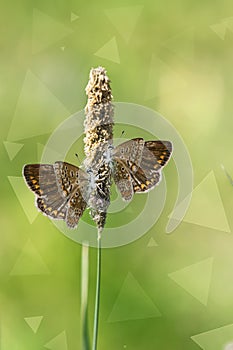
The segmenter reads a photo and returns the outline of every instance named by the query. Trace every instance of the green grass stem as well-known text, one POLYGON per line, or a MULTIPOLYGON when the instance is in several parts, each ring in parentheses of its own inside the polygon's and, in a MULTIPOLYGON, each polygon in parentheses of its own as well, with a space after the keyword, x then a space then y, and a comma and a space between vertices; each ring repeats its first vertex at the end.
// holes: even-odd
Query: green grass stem
POLYGON ((83 243, 82 247, 81 268, 81 326, 82 324, 81 330, 82 350, 90 350, 89 334, 88 327, 88 292, 89 270, 89 247, 88 243, 83 243))

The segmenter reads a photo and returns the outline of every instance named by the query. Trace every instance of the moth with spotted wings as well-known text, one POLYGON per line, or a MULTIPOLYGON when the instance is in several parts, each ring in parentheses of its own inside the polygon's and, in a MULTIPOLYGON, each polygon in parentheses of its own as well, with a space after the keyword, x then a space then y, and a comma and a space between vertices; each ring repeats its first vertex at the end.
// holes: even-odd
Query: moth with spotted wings
POLYGON ((117 147, 113 147, 113 118, 114 108, 111 102, 112 98, 109 79, 104 68, 99 67, 90 71, 90 78, 86 90, 88 101, 85 109, 86 117, 84 125, 85 129, 84 148, 86 157, 82 168, 73 165, 66 162, 58 161, 53 164, 29 164, 24 166, 23 175, 27 184, 36 196, 36 205, 40 211, 51 218, 64 220, 69 228, 76 228, 79 220, 86 208, 90 208, 90 213, 98 228, 99 236, 104 227, 108 208, 110 201, 110 189, 113 179, 123 199, 127 201, 131 200, 134 193, 144 193, 154 188, 161 181, 161 170, 168 162, 172 152, 172 143, 168 141, 146 141, 142 138, 137 138, 124 142, 117 147))

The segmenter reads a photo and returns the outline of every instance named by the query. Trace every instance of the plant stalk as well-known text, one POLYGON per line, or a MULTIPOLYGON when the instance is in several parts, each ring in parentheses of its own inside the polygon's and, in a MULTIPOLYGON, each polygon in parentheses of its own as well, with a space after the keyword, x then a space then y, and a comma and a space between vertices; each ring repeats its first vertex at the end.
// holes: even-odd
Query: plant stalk
POLYGON ((92 350, 97 350, 98 329, 99 323, 99 313, 100 299, 100 295, 101 275, 101 234, 102 233, 98 232, 97 241, 97 265, 96 282, 96 286, 95 305, 94 318, 93 337, 93 343, 92 350))
POLYGON ((82 324, 81 334, 82 346, 82 350, 90 350, 89 334, 88 329, 88 291, 89 269, 89 247, 88 243, 83 243, 82 248, 81 269, 81 326, 82 324))

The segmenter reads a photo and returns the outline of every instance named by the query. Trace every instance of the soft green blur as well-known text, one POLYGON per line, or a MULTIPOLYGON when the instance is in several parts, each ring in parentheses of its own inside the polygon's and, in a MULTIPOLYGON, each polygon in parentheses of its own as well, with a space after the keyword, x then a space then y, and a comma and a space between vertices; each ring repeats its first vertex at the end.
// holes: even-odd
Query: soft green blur
MULTIPOLYGON (((0 2, 0 66, 1 164, 1 214, 0 267, 1 281, 0 300, 1 350, 45 349, 68 350, 80 349, 80 268, 81 246, 66 237, 41 213, 35 219, 34 198, 19 180, 15 180, 23 205, 17 197, 7 177, 21 177, 23 164, 39 162, 43 147, 54 129, 70 115, 82 109, 86 102, 85 89, 90 68, 100 65, 105 66, 112 82, 114 100, 144 105, 157 111, 172 123, 185 142, 193 162, 194 188, 207 179, 195 197, 195 209, 192 205, 187 217, 170 236, 165 233, 168 217, 174 207, 177 190, 177 174, 173 160, 165 169, 168 193, 165 207, 159 220, 147 234, 130 245, 103 251, 99 339, 99 349, 198 350, 199 346, 190 337, 215 329, 233 324, 233 235, 227 231, 227 221, 231 232, 233 225, 233 187, 220 165, 233 177, 232 149, 233 115, 232 93, 233 89, 233 38, 232 1, 199 1, 189 0, 157 1, 148 0, 138 4, 133 1, 44 1, 21 0, 0 2), (186 287, 203 298, 196 299, 167 275, 203 261, 207 261, 207 270, 196 267, 181 278, 186 287), (110 19, 111 14, 119 15, 118 7, 133 6, 132 17, 122 18, 118 29, 110 19), (108 60, 94 54, 112 39, 116 41, 120 57, 113 46, 108 60), (4 145, 6 141, 24 145, 11 161, 4 145), (34 333, 25 320, 34 317, 43 317, 40 326, 34 333), (152 237, 158 246, 147 247, 152 237), (30 212, 31 224, 22 207, 30 212), (138 16, 134 29, 132 22, 136 12, 138 16), (213 202, 208 194, 214 189, 213 202), (212 274, 208 269, 210 260, 212 274)), ((106 224, 110 227, 124 224, 136 217, 143 207, 147 195, 135 196, 128 212, 123 211, 106 224)), ((219 330, 217 338, 221 345, 216 345, 216 333, 207 334, 202 343, 205 350, 222 349, 233 340, 233 327, 227 334, 219 330)), ((92 327, 95 281, 96 249, 90 248, 89 320, 90 332, 92 327)), ((68 151, 67 159, 75 164, 81 163, 74 154, 83 159, 82 138, 68 151)), ((126 137, 134 137, 134 131, 133 127, 125 129, 126 137)), ((122 128, 118 125, 115 130, 115 137, 120 138, 122 128)), ((91 222, 86 212, 82 220, 91 222)), ((142 136, 149 139, 150 135, 142 131, 142 136)), ((11 151, 15 146, 6 144, 11 151)), ((39 319, 30 319, 36 324, 39 319)))

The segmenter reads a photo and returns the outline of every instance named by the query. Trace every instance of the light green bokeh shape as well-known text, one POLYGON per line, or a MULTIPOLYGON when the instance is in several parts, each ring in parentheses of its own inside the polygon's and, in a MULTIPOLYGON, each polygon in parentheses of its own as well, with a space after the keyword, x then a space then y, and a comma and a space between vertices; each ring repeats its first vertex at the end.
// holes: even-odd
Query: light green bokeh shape
POLYGON ((37 332, 43 319, 43 316, 37 316, 33 317, 25 317, 24 319, 29 326, 32 330, 34 333, 38 333, 37 332))
POLYGON ((233 324, 232 324, 225 326, 208 331, 197 335, 192 336, 191 339, 196 343, 204 350, 228 350, 227 345, 233 341, 233 324))
POLYGON ((166 94, 169 93, 175 89, 176 90, 180 88, 184 88, 186 85, 184 78, 177 73, 167 64, 158 58, 154 55, 152 55, 151 62, 149 70, 148 79, 146 86, 145 93, 145 99, 148 100, 157 97, 161 92, 166 94), (171 84, 168 82, 175 82, 175 84, 171 84))
POLYGON ((28 188, 23 178, 21 177, 8 176, 8 179, 14 191, 16 196, 20 203, 23 209, 30 224, 34 223, 33 222, 36 218, 39 212, 33 204, 35 200, 35 196, 33 194, 28 188))
POLYGON ((70 28, 65 27, 62 23, 60 23, 46 14, 42 12, 37 9, 33 9, 33 21, 32 44, 32 53, 34 54, 39 52, 43 50, 57 42, 74 31, 70 28))
POLYGON ((148 243, 147 247, 157 247, 158 245, 154 239, 155 238, 151 237, 148 243))
MULTIPOLYGON (((230 229, 225 212, 214 173, 215 172, 211 171, 192 192, 192 197, 190 205, 183 220, 183 221, 207 227, 226 232, 231 232, 230 229)), ((176 219, 176 215, 172 214, 168 217, 176 219)), ((177 208, 175 208, 179 210, 179 206, 182 207, 183 203, 181 202, 177 208)))
POLYGON ((226 36, 227 29, 228 29, 233 32, 233 17, 228 17, 223 19, 218 23, 211 25, 210 28, 211 29, 217 34, 220 39, 224 40, 226 36))
POLYGON ((77 15, 73 12, 71 12, 71 22, 72 22, 78 19, 80 17, 77 15))
POLYGON ((117 38, 113 37, 98 50, 94 55, 105 59, 119 64, 120 63, 120 59, 116 39, 117 38))
POLYGON ((215 24, 210 26, 211 30, 216 33, 219 38, 223 40, 225 39, 227 28, 227 22, 223 21, 223 22, 215 24))
POLYGON ((66 350, 68 349, 66 333, 64 330, 62 333, 61 333, 51 340, 46 344, 45 343, 44 347, 50 350, 66 350))
POLYGON ((193 264, 175 272, 169 274, 168 276, 186 291, 204 305, 206 306, 208 302, 209 291, 211 279, 212 272, 213 258, 209 258, 200 262, 193 264))
POLYGON ((115 8, 106 10, 105 13, 111 22, 115 27, 124 40, 128 43, 135 29, 138 20, 141 13, 143 9, 143 6, 128 6, 130 7, 115 8))
POLYGON ((108 322, 114 322, 130 320, 143 319, 155 317, 160 317, 161 314, 156 306, 138 282, 131 273, 128 273, 123 284, 110 314, 108 318, 108 322))
POLYGON ((20 276, 18 275, 45 275, 50 274, 50 271, 49 271, 47 266, 43 260, 41 256, 34 246, 30 240, 29 240, 24 247, 16 262, 11 271, 10 275, 20 276))
POLYGON ((3 142, 4 145, 8 155, 11 161, 12 160, 13 160, 18 153, 24 145, 24 144, 15 143, 4 141, 6 142, 3 142))
POLYGON ((31 137, 44 134, 49 133, 70 114, 64 106, 51 92, 30 70, 26 74, 24 82, 17 104, 14 116, 10 128, 7 139, 11 141, 14 141, 31 137))

